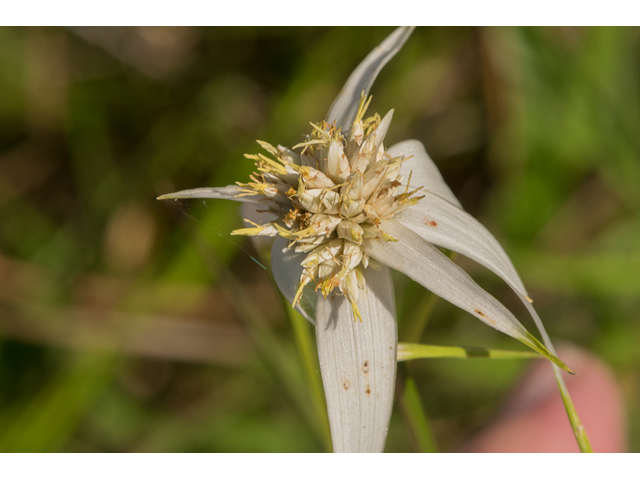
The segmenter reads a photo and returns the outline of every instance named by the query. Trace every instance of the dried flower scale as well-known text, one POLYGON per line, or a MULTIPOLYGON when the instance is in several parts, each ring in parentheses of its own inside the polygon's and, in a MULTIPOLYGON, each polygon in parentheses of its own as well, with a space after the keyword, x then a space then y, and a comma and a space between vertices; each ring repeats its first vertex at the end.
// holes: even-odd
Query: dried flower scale
POLYGON ((383 451, 393 403, 397 350, 397 331, 393 287, 389 267, 397 270, 494 328, 513 337, 569 372, 568 368, 527 330, 503 305, 477 285, 466 273, 435 247, 442 247, 456 251, 484 265, 505 280, 521 298, 538 321, 525 288, 504 250, 487 230, 463 210, 420 142, 410 139, 386 149, 383 143, 394 113, 366 116, 371 100, 367 93, 381 68, 399 51, 413 29, 402 26, 385 39, 354 71, 322 122, 311 124, 311 132, 302 143, 289 148, 258 141, 264 153, 245 155, 255 162, 256 170, 248 182, 220 188, 202 188, 165 195, 160 199, 203 198, 229 199, 250 204, 258 221, 231 234, 273 237, 272 266, 275 281, 285 297, 315 324, 319 358, 328 409, 334 452, 378 452, 383 451))

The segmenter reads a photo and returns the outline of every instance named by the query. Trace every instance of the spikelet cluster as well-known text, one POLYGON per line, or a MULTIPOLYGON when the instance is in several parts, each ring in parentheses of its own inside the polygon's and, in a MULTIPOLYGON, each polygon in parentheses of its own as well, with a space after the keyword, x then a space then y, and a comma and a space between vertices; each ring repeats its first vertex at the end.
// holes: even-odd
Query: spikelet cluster
POLYGON ((285 252, 308 253, 302 262, 303 269, 294 303, 298 303, 306 286, 312 285, 325 296, 333 292, 344 295, 351 303, 355 319, 362 320, 357 306, 358 290, 366 288, 363 269, 378 266, 362 248, 363 240, 370 238, 381 238, 387 241, 397 241, 379 228, 380 220, 390 218, 401 210, 417 203, 422 197, 414 195, 420 188, 410 190, 410 173, 406 179, 400 175, 400 168, 406 157, 391 158, 386 152, 383 142, 393 114, 391 110, 382 120, 378 114, 365 119, 364 115, 369 102, 362 97, 357 115, 346 137, 332 125, 326 123, 312 124, 313 130, 306 140, 290 149, 257 141, 268 154, 245 155, 255 162, 257 172, 252 175, 250 183, 238 183, 240 195, 264 196, 260 203, 265 209, 277 215, 277 221, 261 225, 256 224, 252 227, 233 231, 235 235, 266 236, 281 236, 289 240, 285 252))

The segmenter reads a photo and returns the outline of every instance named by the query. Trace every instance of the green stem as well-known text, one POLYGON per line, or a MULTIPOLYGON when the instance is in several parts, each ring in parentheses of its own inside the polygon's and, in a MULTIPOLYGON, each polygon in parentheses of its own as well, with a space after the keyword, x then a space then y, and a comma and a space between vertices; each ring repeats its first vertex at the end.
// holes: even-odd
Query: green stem
POLYGON ((408 343, 399 343, 397 358, 399 362, 409 360, 429 358, 479 358, 502 359, 539 358, 543 356, 535 352, 527 351, 515 351, 492 349, 488 349, 481 347, 468 347, 450 346, 428 345, 408 343))
POLYGON ((262 356, 282 382, 287 393, 302 413, 308 424, 313 427, 316 422, 315 412, 310 405, 305 391, 302 387, 301 377, 296 359, 292 357, 279 339, 272 333, 266 320, 260 311, 255 306, 252 300, 236 277, 217 257, 200 235, 196 234, 195 244, 199 253, 205 264, 219 280, 220 285, 227 294, 230 301, 234 305, 262 356))
POLYGON ((319 372, 319 365, 315 351, 314 343, 308 321, 305 319, 285 301, 285 307, 293 329, 295 342, 302 364, 305 375, 305 379, 312 406, 317 420, 317 428, 319 432, 326 451, 331 453, 332 449, 331 437, 326 404, 322 382, 319 372))
POLYGON ((563 380, 559 368, 554 365, 554 370, 556 374, 556 378, 562 399, 578 445, 582 453, 594 453, 585 430, 578 416, 577 412, 563 380))
MULTIPOLYGON (((564 405, 578 445, 582 453, 593 453, 588 437, 579 417, 571 398, 563 378, 560 366, 552 365, 556 379, 564 405)), ((535 309, 529 302, 524 302, 535 323, 543 339, 545 345, 552 354, 556 356, 556 351, 546 330, 540 318, 535 309)), ((571 371, 567 369, 571 374, 571 371)))
MULTIPOLYGON (((437 452, 437 447, 428 422, 428 418, 422 404, 415 382, 406 366, 398 364, 397 397, 403 420, 409 432, 411 443, 416 452, 437 452)), ((429 318, 439 297, 425 290, 426 296, 421 296, 417 305, 412 308, 405 307, 402 311, 406 312, 408 318, 403 322, 404 328, 401 337, 413 342, 419 341, 422 337, 429 318)), ((410 305, 409 301, 405 300, 405 306, 410 305)))
MULTIPOLYGON (((398 401, 404 422, 409 432, 412 444, 415 450, 421 452, 437 452, 436 444, 414 380, 407 366, 398 364, 398 377, 397 381, 398 401)), ((439 297, 425 290, 426 296, 422 296, 416 306, 409 308, 410 302, 406 298, 403 311, 408 314, 401 337, 411 342, 419 342, 423 335, 427 324, 439 297)), ((456 254, 452 252, 448 256, 454 260, 456 254)))
POLYGON ((411 444, 415 451, 422 453, 437 453, 437 448, 435 440, 425 412, 423 408, 421 399, 414 380, 410 375, 405 365, 398 364, 397 387, 396 395, 401 414, 409 433, 411 444))

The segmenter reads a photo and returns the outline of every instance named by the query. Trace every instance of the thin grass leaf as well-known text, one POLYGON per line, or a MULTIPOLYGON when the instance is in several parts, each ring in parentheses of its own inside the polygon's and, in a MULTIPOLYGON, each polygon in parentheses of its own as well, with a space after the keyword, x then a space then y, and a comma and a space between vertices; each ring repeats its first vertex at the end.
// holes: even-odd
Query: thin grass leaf
POLYGON ((326 451, 331 452, 332 447, 331 436, 328 419, 326 403, 322 386, 322 381, 319 372, 319 366, 309 323, 297 310, 293 309, 289 303, 285 301, 284 305, 292 326, 296 345, 301 361, 309 394, 310 399, 317 421, 317 427, 326 451))
POLYGON ((308 424, 313 428, 316 421, 315 414, 309 402, 301 380, 302 375, 295 359, 273 333, 261 312, 257 309, 237 278, 226 266, 222 264, 200 234, 196 233, 195 242, 199 254, 207 268, 221 279, 220 283, 233 303, 265 361, 279 378, 294 404, 298 407, 308 424))
POLYGON ((74 431, 112 380, 119 360, 111 355, 82 354, 73 359, 67 369, 56 376, 49 382, 17 412, 0 418, 3 428, 0 438, 0 452, 58 452, 72 436, 74 431))
MULTIPOLYGON (((291 307, 291 300, 286 296, 281 303, 292 325, 294 339, 302 367, 311 406, 315 413, 317 434, 324 445, 325 451, 330 452, 332 448, 331 437, 328 420, 326 403, 322 386, 322 382, 319 372, 319 365, 313 339, 308 322, 310 318, 299 309, 291 307)), ((274 270, 273 253, 282 257, 281 251, 284 246, 268 248, 268 244, 259 237, 251 237, 252 243, 260 255, 262 261, 271 267, 273 286, 281 288, 290 282, 284 274, 288 269, 283 269, 281 264, 274 270)), ((255 206, 251 204, 243 204, 241 208, 244 218, 252 218, 255 214, 255 206)))
POLYGON ((413 343, 398 343, 398 351, 397 360, 400 361, 429 358, 475 358, 508 359, 541 358, 543 356, 535 352, 525 351, 517 351, 493 349, 488 349, 481 347, 446 346, 415 344, 413 343))
POLYGON ((425 453, 435 453, 438 451, 436 442, 434 437, 415 382, 405 366, 399 364, 398 369, 397 397, 399 408, 405 424, 408 430, 413 447, 416 452, 425 453))

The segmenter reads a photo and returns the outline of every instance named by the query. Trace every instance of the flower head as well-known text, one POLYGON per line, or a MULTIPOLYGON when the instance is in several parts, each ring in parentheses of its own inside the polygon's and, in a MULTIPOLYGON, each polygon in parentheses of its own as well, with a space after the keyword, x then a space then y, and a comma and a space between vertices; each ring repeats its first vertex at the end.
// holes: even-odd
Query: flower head
POLYGON ((319 355, 335 451, 383 451, 391 412, 396 368, 397 331, 392 282, 388 267, 398 270, 441 297, 462 308, 490 326, 517 339, 568 371, 561 361, 525 329, 506 308, 474 282, 462 269, 439 251, 436 246, 453 250, 481 263, 505 280, 517 293, 537 319, 525 289, 509 258, 492 235, 462 208, 419 141, 408 140, 385 149, 383 142, 394 112, 366 117, 369 90, 380 69, 393 57, 411 34, 412 29, 403 27, 396 30, 358 66, 331 107, 325 121, 312 125, 312 129, 306 140, 290 149, 259 141, 264 153, 245 155, 255 162, 256 170, 248 182, 221 188, 204 188, 168 194, 159 198, 223 198, 251 204, 256 222, 246 220, 252 226, 231 232, 238 235, 275 237, 271 253, 274 278, 283 295, 315 324, 319 355))
POLYGON ((255 161, 257 172, 249 183, 238 183, 240 196, 260 196, 262 208, 276 216, 274 221, 231 232, 236 235, 263 236, 279 236, 289 241, 283 252, 305 254, 301 262, 302 269, 293 303, 298 304, 307 286, 311 285, 325 297, 331 294, 344 295, 350 302, 355 318, 362 320, 358 307, 358 291, 367 289, 364 271, 372 261, 362 245, 364 241, 380 238, 384 241, 398 241, 380 228, 380 223, 416 203, 423 197, 415 195, 422 187, 410 189, 410 177, 403 186, 404 176, 399 172, 406 156, 391 157, 384 149, 383 142, 393 114, 392 110, 382 119, 377 115, 364 119, 367 103, 362 95, 356 117, 346 138, 340 129, 327 123, 312 124, 313 130, 306 140, 290 149, 280 146, 276 148, 265 142, 258 142, 268 154, 246 155, 255 161))

